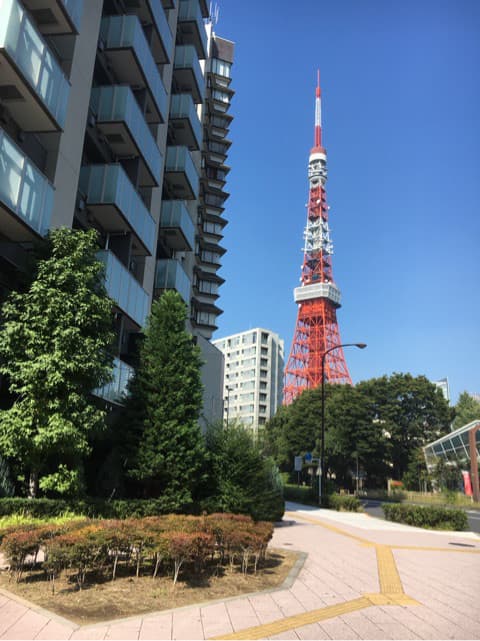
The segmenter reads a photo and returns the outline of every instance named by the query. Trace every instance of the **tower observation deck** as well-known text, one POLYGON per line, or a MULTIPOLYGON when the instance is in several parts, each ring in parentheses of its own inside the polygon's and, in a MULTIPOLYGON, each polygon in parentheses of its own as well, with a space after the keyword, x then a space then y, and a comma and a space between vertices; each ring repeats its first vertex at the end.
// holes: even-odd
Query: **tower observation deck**
MULTIPOLYGON (((332 266, 333 244, 331 238, 329 224, 329 208, 326 201, 327 155, 322 143, 321 110, 321 94, 319 73, 315 98, 315 117, 314 146, 310 152, 308 168, 309 194, 307 209, 307 219, 304 235, 304 257, 301 275, 301 285, 294 290, 294 299, 298 306, 297 320, 290 353, 285 370, 284 385, 284 404, 290 404, 303 390, 315 388, 321 384, 322 368, 322 359, 326 351, 341 344, 340 335, 335 311, 340 307, 341 295, 333 279, 332 266)), ((325 381, 332 383, 352 384, 345 360, 343 349, 340 347, 328 353, 325 359, 325 381)))

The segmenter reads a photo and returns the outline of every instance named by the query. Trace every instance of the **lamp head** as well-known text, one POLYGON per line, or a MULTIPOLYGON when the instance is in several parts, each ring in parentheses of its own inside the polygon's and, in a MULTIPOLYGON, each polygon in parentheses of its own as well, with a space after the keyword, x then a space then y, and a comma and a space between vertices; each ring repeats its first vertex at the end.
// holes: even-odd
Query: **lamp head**
POLYGON ((361 349, 363 349, 367 347, 367 344, 365 343, 356 343, 355 346, 361 349))

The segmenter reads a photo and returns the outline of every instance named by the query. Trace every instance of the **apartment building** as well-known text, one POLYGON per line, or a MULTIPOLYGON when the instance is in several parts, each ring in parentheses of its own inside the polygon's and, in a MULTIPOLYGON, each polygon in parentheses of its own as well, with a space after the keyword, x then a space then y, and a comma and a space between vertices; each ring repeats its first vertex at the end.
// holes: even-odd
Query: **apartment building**
POLYGON ((115 320, 118 342, 113 383, 95 393, 113 404, 117 402, 131 374, 135 338, 144 326, 153 298, 169 288, 178 291, 189 308, 189 330, 195 335, 206 363, 203 373, 206 421, 221 416, 223 357, 210 341, 220 310, 217 303, 222 279, 217 273, 225 250, 221 245, 226 194, 224 189, 229 168, 226 163, 230 143, 227 136, 232 117, 228 113, 233 92, 230 87, 234 44, 215 35, 206 0, 0 0, 0 301, 27 268, 29 250, 51 229, 60 227, 97 228, 100 240, 98 256, 105 264, 105 289, 115 302, 115 320))
POLYGON ((275 414, 282 401, 284 358, 284 341, 274 332, 261 328, 257 328, 215 340, 212 343, 224 354, 225 364, 223 388, 224 400, 224 421, 235 419, 257 431, 275 414))

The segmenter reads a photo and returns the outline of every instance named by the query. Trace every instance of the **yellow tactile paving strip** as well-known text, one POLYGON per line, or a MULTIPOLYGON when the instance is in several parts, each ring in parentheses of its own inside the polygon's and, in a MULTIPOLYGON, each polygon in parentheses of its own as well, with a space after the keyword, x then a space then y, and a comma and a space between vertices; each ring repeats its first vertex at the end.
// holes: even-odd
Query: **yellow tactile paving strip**
POLYGON ((302 515, 288 513, 284 516, 294 517, 353 539, 363 545, 375 548, 376 552, 380 593, 365 594, 357 599, 281 619, 270 623, 252 627, 233 633, 212 638, 216 639, 258 639, 267 638, 283 632, 373 606, 386 605, 400 605, 405 606, 420 605, 417 601, 405 594, 393 554, 392 549, 404 549, 422 551, 433 551, 453 553, 480 553, 478 549, 473 550, 395 545, 386 545, 378 544, 329 524, 302 515))

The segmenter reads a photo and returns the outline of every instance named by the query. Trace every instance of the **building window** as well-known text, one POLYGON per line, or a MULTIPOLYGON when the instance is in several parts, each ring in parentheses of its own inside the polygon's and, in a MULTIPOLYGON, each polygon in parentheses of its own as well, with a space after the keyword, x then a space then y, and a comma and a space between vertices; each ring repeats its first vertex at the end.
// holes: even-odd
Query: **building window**
POLYGON ((222 76, 226 78, 231 78, 231 63, 216 58, 212 58, 211 63, 211 72, 217 75, 222 76))

